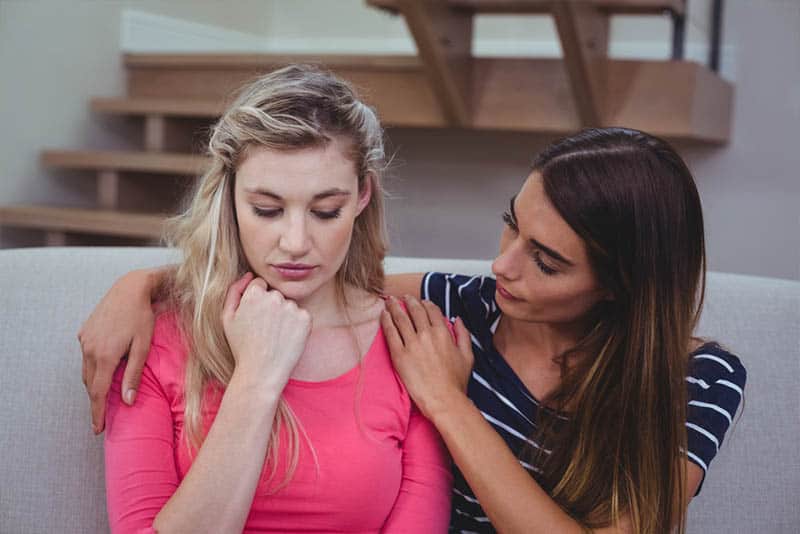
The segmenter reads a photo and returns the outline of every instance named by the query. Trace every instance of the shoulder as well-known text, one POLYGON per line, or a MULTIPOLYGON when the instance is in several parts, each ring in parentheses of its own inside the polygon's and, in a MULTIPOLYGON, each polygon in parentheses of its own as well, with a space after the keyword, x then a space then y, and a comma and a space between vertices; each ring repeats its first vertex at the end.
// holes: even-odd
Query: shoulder
POLYGON ((382 325, 380 326, 369 348, 362 358, 361 369, 365 379, 365 383, 370 383, 389 397, 400 398, 404 403, 409 397, 407 391, 391 360, 391 355, 382 325))
MULTIPOLYGON (((147 396, 151 398, 165 398, 170 402, 181 397, 183 389, 185 362, 187 353, 183 344, 176 313, 160 312, 156 317, 148 352, 142 367, 140 384, 137 390, 137 399, 147 396)), ((128 364, 127 357, 121 361, 115 372, 112 387, 112 394, 121 392, 123 375, 128 364)), ((109 402, 116 401, 118 395, 109 395, 109 402)))
POLYGON ((691 377, 702 380, 708 384, 723 381, 723 386, 727 383, 737 386, 740 390, 744 388, 747 378, 747 372, 739 357, 724 348, 716 342, 708 342, 695 349, 690 356, 689 373, 691 377))
POLYGON ((468 275, 452 273, 432 272, 428 272, 423 275, 421 283, 421 294, 424 299, 426 294, 432 295, 441 293, 442 291, 455 290, 455 293, 448 293, 449 296, 457 296, 470 295, 490 290, 493 292, 495 288, 495 281, 491 276, 477 275, 468 275))
POLYGON ((688 448, 687 457, 705 472, 718 452, 742 402, 746 380, 746 371, 739 358, 716 343, 705 343, 691 353, 689 374, 686 378, 689 396, 686 420, 688 448))
POLYGON ((494 298, 496 284, 492 277, 477 275, 467 275, 429 272, 422 278, 420 293, 423 298, 431 301, 441 308, 445 316, 449 318, 461 317, 466 320, 470 318, 474 320, 480 318, 484 320, 497 309, 494 298))
MULTIPOLYGON (((358 406, 367 421, 381 421, 380 426, 395 428, 400 435, 404 435, 407 430, 413 406, 413 402, 399 374, 392 363, 390 351, 382 327, 379 327, 377 334, 368 350, 363 356, 358 373, 355 377, 356 382, 355 386, 361 399, 358 406)), ((352 381, 347 387, 353 386, 352 381)))
POLYGON ((704 419, 721 415, 726 420, 718 422, 727 428, 723 423, 731 424, 744 396, 744 390, 747 378, 747 373, 739 358, 716 343, 706 343, 691 353, 690 370, 687 377, 689 396, 689 419, 704 419))
POLYGON ((184 371, 188 353, 178 314, 175 310, 167 310, 156 316, 150 348, 147 359, 146 364, 166 389, 182 389, 184 371))

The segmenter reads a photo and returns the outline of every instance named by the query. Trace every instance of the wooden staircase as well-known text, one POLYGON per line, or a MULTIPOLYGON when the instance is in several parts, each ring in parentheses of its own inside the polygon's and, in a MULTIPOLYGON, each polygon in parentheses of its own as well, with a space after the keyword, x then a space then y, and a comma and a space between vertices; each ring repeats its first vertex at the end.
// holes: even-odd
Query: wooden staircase
POLYGON ((219 116, 233 92, 258 75, 291 62, 321 63, 360 88, 367 101, 376 106, 385 124, 398 127, 454 128, 545 133, 552 136, 570 133, 584 126, 625 125, 688 143, 723 144, 729 139, 732 87, 704 65, 683 61, 610 60, 607 55, 610 14, 671 14, 677 25, 685 14, 685 0, 368 0, 366 4, 403 16, 417 44, 419 56, 298 56, 254 54, 126 55, 127 96, 91 99, 92 113, 127 116, 143 123, 140 151, 44 150, 40 161, 52 169, 92 172, 97 183, 96 210, 41 206, 0 206, 0 225, 44 230, 47 244, 67 244, 67 235, 114 236, 150 243, 158 239, 165 216, 175 212, 180 194, 208 166, 208 159, 201 154, 208 125, 219 116), (470 53, 474 15, 482 13, 553 14, 562 45, 563 59, 523 58, 474 58, 470 53))

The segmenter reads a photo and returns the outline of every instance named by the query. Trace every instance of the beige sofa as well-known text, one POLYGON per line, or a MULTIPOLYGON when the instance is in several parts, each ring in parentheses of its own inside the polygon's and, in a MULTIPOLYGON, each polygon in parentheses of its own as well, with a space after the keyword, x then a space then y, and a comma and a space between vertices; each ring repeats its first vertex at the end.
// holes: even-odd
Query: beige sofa
MULTIPOLYGON (((49 248, 0 251, 0 412, 0 532, 10 534, 37 533, 87 533, 107 531, 104 496, 102 438, 91 434, 87 399, 81 381, 81 365, 76 333, 83 319, 117 276, 131 269, 174 261, 174 251, 155 248, 49 248)), ((800 282, 717 273, 708 275, 708 294, 700 334, 721 340, 740 355, 749 372, 744 414, 713 464, 701 495, 690 504, 689 533, 796 533, 800 527, 800 453, 800 282)), ((389 258, 386 267, 391 272, 435 270, 471 273, 488 271, 488 262, 456 260, 389 258)))

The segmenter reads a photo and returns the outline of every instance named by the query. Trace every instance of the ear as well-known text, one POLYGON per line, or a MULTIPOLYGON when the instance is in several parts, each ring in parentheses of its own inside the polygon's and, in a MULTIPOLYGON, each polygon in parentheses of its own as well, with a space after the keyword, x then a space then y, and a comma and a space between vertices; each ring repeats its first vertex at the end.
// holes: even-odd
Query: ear
POLYGON ((374 177, 372 173, 367 173, 364 182, 363 186, 358 195, 357 210, 356 216, 360 215, 369 203, 373 192, 373 183, 374 177))

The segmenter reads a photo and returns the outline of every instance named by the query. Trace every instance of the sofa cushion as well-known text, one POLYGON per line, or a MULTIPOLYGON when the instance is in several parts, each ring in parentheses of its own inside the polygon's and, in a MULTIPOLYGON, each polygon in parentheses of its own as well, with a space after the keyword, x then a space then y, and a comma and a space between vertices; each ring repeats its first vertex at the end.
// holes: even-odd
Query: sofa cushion
MULTIPOLYGON (((13 533, 42 532, 82 533, 107 531, 104 491, 102 437, 91 434, 88 401, 81 380, 81 359, 76 334, 83 320, 116 278, 131 269, 177 261, 176 251, 159 248, 45 248, 37 249, 0 250, 0 370, 0 404, 3 408, 0 428, 0 531, 13 533)), ((800 462, 795 443, 800 437, 800 385, 800 282, 717 273, 709 273, 707 301, 699 333, 718 340, 741 357, 749 373, 744 414, 713 463, 701 494, 690 506, 689 533, 795 532, 800 519, 796 493, 800 486, 800 462)), ((489 261, 387 258, 387 272, 417 272, 432 270, 480 274, 489 272, 489 261)))

